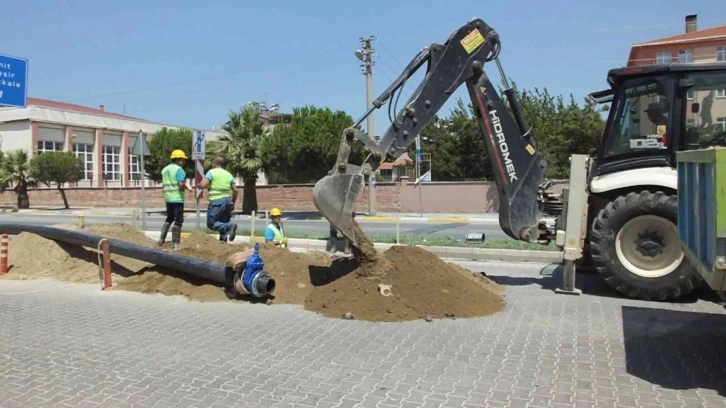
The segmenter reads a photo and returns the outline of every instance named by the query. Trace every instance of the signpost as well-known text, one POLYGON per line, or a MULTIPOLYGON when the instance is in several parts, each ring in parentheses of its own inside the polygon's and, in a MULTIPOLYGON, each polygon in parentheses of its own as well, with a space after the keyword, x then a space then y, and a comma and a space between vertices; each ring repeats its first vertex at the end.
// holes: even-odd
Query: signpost
POLYGON ((0 54, 0 106, 25 108, 27 104, 27 91, 28 65, 28 60, 26 59, 0 54))
POLYGON ((192 150, 192 159, 194 160, 195 176, 195 187, 196 209, 196 217, 197 215, 196 226, 198 230, 200 227, 201 210, 200 207, 200 200, 203 194, 203 190, 199 188, 199 184, 202 182, 204 175, 204 168, 206 153, 206 142, 205 133, 200 131, 195 131, 194 134, 192 150))
POLYGON ((142 216, 142 230, 146 231, 146 216, 145 193, 145 188, 146 176, 144 164, 144 158, 147 156, 151 156, 151 153, 142 130, 139 130, 138 135, 132 149, 131 154, 136 155, 140 157, 141 184, 142 188, 141 198, 142 216))

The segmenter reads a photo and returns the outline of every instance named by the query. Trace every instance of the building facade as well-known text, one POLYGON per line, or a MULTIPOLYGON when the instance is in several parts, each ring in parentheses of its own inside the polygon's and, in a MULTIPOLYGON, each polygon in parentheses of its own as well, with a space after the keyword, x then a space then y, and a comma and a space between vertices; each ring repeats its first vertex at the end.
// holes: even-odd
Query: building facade
MULTIPOLYGON (((140 131, 149 138, 162 128, 177 129, 186 127, 160 123, 107 111, 103 105, 95 108, 37 98, 28 98, 26 108, 0 107, 0 150, 6 152, 21 149, 29 153, 31 157, 49 151, 72 151, 83 161, 85 170, 83 179, 71 187, 95 187, 99 188, 142 187, 142 181, 139 157, 131 154, 132 149, 140 131)), ((284 114, 260 115, 265 126, 271 128, 289 118, 284 114)), ((220 129, 204 130, 208 141, 217 139, 224 133, 220 129)), ((153 187, 159 184, 145 178, 143 185, 153 187)), ((260 173, 258 183, 262 185, 266 184, 265 174, 260 173)))

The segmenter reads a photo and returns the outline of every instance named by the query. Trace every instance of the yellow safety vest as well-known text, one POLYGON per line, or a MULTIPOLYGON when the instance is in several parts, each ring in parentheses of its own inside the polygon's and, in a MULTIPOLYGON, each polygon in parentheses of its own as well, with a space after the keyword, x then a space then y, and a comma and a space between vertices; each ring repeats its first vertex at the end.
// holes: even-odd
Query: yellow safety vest
MULTIPOLYGON (((273 223, 271 223, 266 227, 271 230, 272 230, 274 234, 273 241, 277 242, 278 241, 282 240, 284 236, 282 231, 276 227, 273 223)), ((281 242, 280 245, 281 248, 286 248, 286 244, 283 242, 281 242)))
POLYGON ((162 171, 162 180, 164 200, 168 203, 184 203, 184 193, 178 185, 177 174, 181 167, 174 163, 173 163, 166 166, 162 171))
POLYGON ((211 201, 226 198, 232 198, 232 185, 234 178, 227 170, 219 168, 215 168, 208 171, 212 174, 212 179, 209 188, 209 200, 211 201))

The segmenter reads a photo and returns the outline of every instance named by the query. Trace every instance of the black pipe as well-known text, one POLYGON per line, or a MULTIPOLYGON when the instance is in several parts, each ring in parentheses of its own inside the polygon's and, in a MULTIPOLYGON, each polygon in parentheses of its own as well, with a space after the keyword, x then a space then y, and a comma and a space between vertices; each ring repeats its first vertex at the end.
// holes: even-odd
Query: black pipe
MULTIPOLYGON (((229 288, 234 288, 234 282, 235 272, 232 268, 228 268, 224 265, 199 259, 171 253, 161 250, 113 239, 108 239, 111 252, 120 255, 145 261, 159 266, 178 271, 204 279, 215 281, 229 288)), ((45 238, 81 246, 97 249, 99 243, 104 237, 92 234, 53 227, 21 223, 0 222, 0 233, 15 235, 25 232, 36 234, 45 238)))

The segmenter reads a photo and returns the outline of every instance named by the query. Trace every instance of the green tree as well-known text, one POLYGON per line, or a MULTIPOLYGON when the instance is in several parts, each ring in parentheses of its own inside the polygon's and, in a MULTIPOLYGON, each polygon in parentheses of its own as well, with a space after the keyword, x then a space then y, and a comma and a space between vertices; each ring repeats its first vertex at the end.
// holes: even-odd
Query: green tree
MULTIPOLYGON (((420 135, 422 142, 421 147, 423 153, 430 154, 431 160, 431 168, 432 178, 437 181, 450 181, 463 179, 462 157, 458 154, 460 147, 458 136, 450 130, 451 122, 446 118, 442 119, 436 115, 422 130, 420 135)), ((415 160, 415 143, 408 148, 408 153, 411 158, 415 160)), ((423 163, 422 166, 422 174, 428 170, 423 163)))
POLYGON ((17 150, 3 155, 0 165, 0 194, 10 189, 15 192, 17 196, 17 205, 19 209, 26 209, 30 207, 28 192, 28 188, 38 185, 29 175, 29 157, 27 152, 23 150, 17 150))
MULTIPOLYGON (((171 162, 170 156, 172 151, 179 149, 184 151, 187 157, 191 157, 192 139, 192 131, 189 129, 171 129, 164 127, 155 133, 148 142, 149 149, 152 156, 144 159, 144 169, 148 178, 159 183, 162 179, 161 170, 171 162)), ((188 160, 184 168, 186 176, 189 179, 194 177, 193 161, 188 160)))
MULTIPOLYGON (((264 164, 264 171, 271 183, 313 183, 324 177, 335 165, 344 130, 353 125, 353 119, 343 111, 333 111, 326 107, 305 106, 294 108, 290 123, 281 124, 277 126, 272 134, 263 141, 261 151, 264 164)), ((358 142, 353 145, 349 158, 350 163, 360 165, 365 158, 366 153, 362 143, 358 142)))
POLYGON ((69 204, 64 189, 62 188, 63 184, 76 182, 82 178, 84 167, 83 162, 71 152, 52 151, 37 155, 30 160, 29 169, 29 175, 37 182, 43 183, 49 187, 52 183, 56 183, 57 188, 60 193, 64 203, 64 207, 68 210, 69 204))
MULTIPOLYGON (((436 117, 424 127, 421 133, 422 145, 422 152, 431 154, 432 178, 437 181, 474 180, 486 180, 491 178, 491 167, 489 163, 485 142, 478 124, 473 106, 458 99, 456 107, 451 111, 449 116, 442 118, 436 117)), ((410 157, 415 158, 415 144, 412 144, 408 149, 410 157)), ((421 171, 423 175, 427 170, 423 163, 421 171)))
POLYGON ((249 214, 253 211, 258 211, 258 206, 256 192, 256 184, 258 177, 258 172, 262 169, 263 161, 260 153, 262 140, 267 137, 269 133, 260 119, 258 110, 251 106, 247 106, 238 111, 229 110, 228 121, 223 127, 224 133, 219 140, 209 144, 207 150, 210 157, 219 155, 225 159, 227 170, 235 176, 241 176, 244 182, 243 193, 242 214, 249 214))

